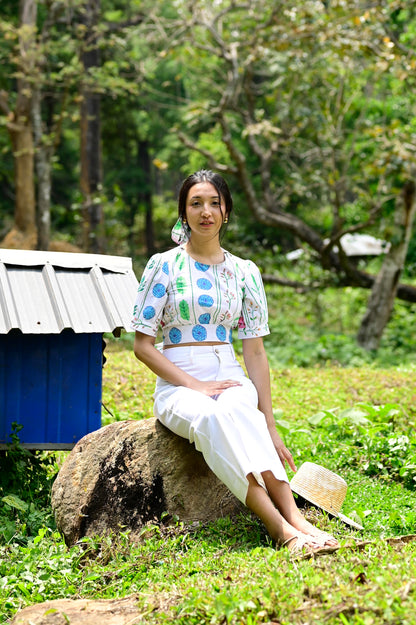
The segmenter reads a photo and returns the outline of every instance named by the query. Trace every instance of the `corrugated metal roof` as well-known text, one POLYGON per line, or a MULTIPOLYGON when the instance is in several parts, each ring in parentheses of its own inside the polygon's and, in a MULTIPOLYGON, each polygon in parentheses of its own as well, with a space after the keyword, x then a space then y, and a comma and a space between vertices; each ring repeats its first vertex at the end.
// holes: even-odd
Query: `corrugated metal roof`
POLYGON ((0 334, 6 334, 13 329, 19 329, 26 334, 57 334, 66 328, 71 328, 77 333, 112 332, 117 333, 121 328, 130 331, 130 324, 138 283, 133 271, 131 259, 126 257, 85 254, 0 249, 0 334))

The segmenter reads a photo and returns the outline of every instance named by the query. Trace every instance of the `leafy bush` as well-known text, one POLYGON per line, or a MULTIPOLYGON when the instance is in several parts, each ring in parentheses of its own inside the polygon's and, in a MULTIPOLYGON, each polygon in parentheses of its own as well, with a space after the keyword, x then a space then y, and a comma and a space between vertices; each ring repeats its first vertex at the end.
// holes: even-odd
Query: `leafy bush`
POLYGON ((21 447, 18 436, 19 426, 13 423, 12 442, 0 457, 0 542, 7 542, 13 538, 25 543, 30 536, 35 536, 43 524, 53 525, 53 519, 50 507, 50 493, 53 478, 57 471, 56 454, 52 452, 30 451, 21 447))
POLYGON ((364 290, 348 288, 342 289, 329 288, 325 290, 307 293, 299 293, 292 289, 266 284, 266 290, 269 308, 269 321, 271 333, 265 340, 271 364, 276 367, 287 366, 311 367, 316 365, 327 366, 360 367, 364 365, 383 367, 410 365, 415 362, 416 346, 416 335, 414 331, 416 310, 406 302, 396 301, 392 317, 384 332, 378 351, 374 353, 364 350, 357 344, 356 337, 360 321, 364 315, 368 293, 364 290))
MULTIPOLYGON (((312 430, 302 428, 290 433, 293 440, 293 446, 299 447, 303 442, 303 436, 309 440, 306 448, 312 456, 330 455, 338 467, 356 468, 362 473, 388 482, 398 481, 411 490, 416 489, 416 437, 413 426, 402 432, 401 425, 396 428, 396 422, 401 423, 401 411, 398 405, 392 404, 377 406, 361 403, 354 407, 343 410, 339 413, 335 410, 322 410, 309 418, 308 422, 312 430)), ((285 423, 278 420, 276 425, 285 428, 285 423)))

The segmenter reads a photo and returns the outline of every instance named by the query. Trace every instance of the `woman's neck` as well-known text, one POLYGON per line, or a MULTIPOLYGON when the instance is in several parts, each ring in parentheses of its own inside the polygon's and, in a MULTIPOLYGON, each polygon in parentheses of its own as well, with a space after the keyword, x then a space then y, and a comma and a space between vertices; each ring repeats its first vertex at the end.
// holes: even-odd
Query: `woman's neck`
POLYGON ((218 236, 208 241, 199 241, 197 238, 191 237, 184 247, 189 255, 196 260, 208 264, 217 264, 223 262, 224 258, 224 253, 220 245, 218 236))

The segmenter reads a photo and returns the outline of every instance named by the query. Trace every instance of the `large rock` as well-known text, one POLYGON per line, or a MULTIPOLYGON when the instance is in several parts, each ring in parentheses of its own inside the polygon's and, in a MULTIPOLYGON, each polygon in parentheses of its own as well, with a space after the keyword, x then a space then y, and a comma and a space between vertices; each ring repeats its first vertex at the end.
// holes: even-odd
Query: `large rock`
POLYGON ((137 599, 134 595, 123 599, 105 600, 76 600, 66 599, 50 601, 27 607, 17 613, 11 622, 11 625, 68 625, 68 622, 72 625, 133 625, 141 622, 141 616, 137 608, 137 599))
POLYGON ((172 433, 153 418, 141 421, 115 422, 83 437, 72 450, 59 472, 52 489, 52 505, 57 525, 62 532, 68 545, 73 544, 82 537, 106 533, 110 530, 119 531, 121 527, 131 529, 133 536, 147 521, 160 520, 164 512, 186 522, 206 522, 228 515, 233 516, 245 508, 215 476, 206 464, 201 454, 186 440, 172 433))

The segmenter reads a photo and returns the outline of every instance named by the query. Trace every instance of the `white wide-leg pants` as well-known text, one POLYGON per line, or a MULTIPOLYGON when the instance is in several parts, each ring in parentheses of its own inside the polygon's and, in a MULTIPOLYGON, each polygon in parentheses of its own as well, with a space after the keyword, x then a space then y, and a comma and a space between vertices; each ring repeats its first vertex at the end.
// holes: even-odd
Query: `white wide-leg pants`
POLYGON ((239 500, 245 504, 248 487, 247 475, 252 473, 258 482, 265 488, 261 473, 270 469, 277 479, 288 482, 287 475, 274 447, 267 428, 265 416, 257 408, 258 398, 256 389, 236 359, 232 344, 211 346, 188 346, 165 349, 163 353, 167 358, 189 374, 200 380, 220 380, 231 379, 240 381, 241 386, 233 387, 214 397, 209 397, 199 392, 180 386, 175 386, 158 377, 154 398, 154 415, 170 430, 194 443, 197 450, 202 453, 209 467, 239 500))

